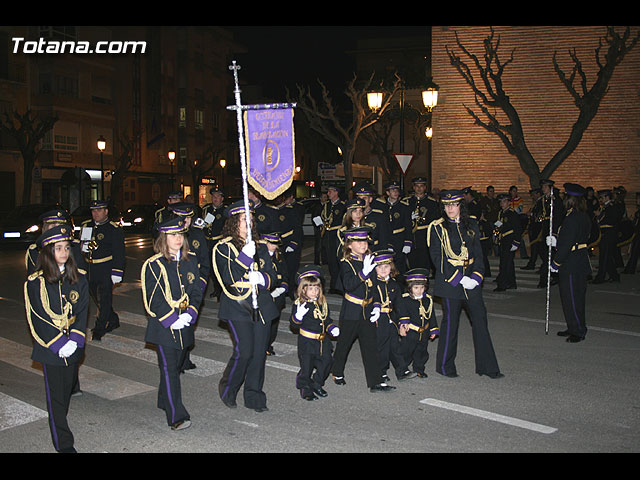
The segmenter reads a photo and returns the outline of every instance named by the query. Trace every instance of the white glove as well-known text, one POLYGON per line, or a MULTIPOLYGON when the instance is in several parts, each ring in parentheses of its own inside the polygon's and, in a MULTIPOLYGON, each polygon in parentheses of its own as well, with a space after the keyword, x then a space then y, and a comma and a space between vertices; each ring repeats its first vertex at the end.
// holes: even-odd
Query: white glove
POLYGON ((556 267, 555 269, 553 265, 551 265, 550 270, 553 273, 558 273, 558 269, 556 267))
POLYGON ((402 253, 405 254, 409 254, 411 251, 411 247, 409 246, 404 246, 402 249, 402 253))
POLYGON ((242 249, 241 251, 246 255, 251 258, 253 258, 256 252, 256 246, 254 241, 251 241, 245 245, 242 249))
POLYGON ((122 278, 118 276, 112 275, 111 274, 111 279, 113 284, 116 284, 121 282, 122 280, 122 278))
POLYGON ((302 321, 302 320, 305 315, 309 310, 309 307, 306 307, 306 301, 305 303, 298 305, 295 315, 295 317, 298 321, 302 321))
POLYGON ((413 220, 417 220, 415 219, 419 218, 419 213, 414 211, 413 213, 412 211, 411 219, 413 220))
POLYGON ((76 342, 72 340, 68 340, 63 347, 60 348, 58 354, 60 358, 66 358, 70 356, 75 352, 77 348, 77 344, 76 342))
POLYGON ((336 327, 331 330, 331 336, 334 337, 334 338, 339 336, 340 332, 340 331, 339 327, 336 327))
POLYGON ((363 264, 363 272, 365 276, 369 275, 374 268, 375 268, 376 264, 374 260, 374 256, 370 254, 365 256, 363 264))
POLYGON ((312 219, 316 227, 320 227, 323 223, 321 216, 317 216, 312 219))
POLYGON ((380 316, 380 308, 378 307, 374 307, 371 314, 370 321, 373 323, 377 322, 380 316))
POLYGON ((557 239, 555 236, 551 235, 550 235, 546 237, 546 242, 547 246, 557 247, 557 239))
POLYGON ((274 298, 274 299, 278 297, 285 292, 285 288, 281 287, 276 287, 271 293, 272 298, 274 298))
POLYGON ((286 253, 290 253, 295 251, 294 250, 292 247, 288 246, 287 246, 285 250, 286 253))
POLYGON ((264 286, 265 284, 264 276, 259 271, 255 271, 251 270, 250 272, 249 270, 249 282, 253 285, 257 285, 264 286))
POLYGON ((500 227, 503 225, 503 224, 504 223, 499 220, 497 220, 494 224, 495 226, 499 228, 500 227))
POLYGON ((514 245, 512 245, 510 249, 511 252, 513 252, 517 250, 518 248, 518 246, 514 245))
POLYGON ((191 316, 185 313, 181 313, 178 318, 171 326, 172 329, 176 330, 181 329, 189 325, 190 323, 191 316))
POLYGON ((467 276, 463 276, 463 277, 460 281, 460 282, 465 289, 470 290, 474 289, 475 287, 479 285, 479 283, 475 280, 467 276))

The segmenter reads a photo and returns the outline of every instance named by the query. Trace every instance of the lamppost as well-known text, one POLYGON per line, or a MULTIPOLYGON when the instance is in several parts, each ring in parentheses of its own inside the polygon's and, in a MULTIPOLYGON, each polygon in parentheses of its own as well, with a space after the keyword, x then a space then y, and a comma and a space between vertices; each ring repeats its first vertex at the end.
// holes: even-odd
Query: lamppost
POLYGON ((103 157, 103 153, 106 148, 106 141, 101 134, 97 141, 97 147, 100 152, 100 166, 101 174, 100 178, 101 188, 101 200, 104 200, 104 170, 103 157))
POLYGON ((174 149, 170 149, 168 152, 168 158, 170 162, 170 166, 171 190, 173 193, 174 189, 174 179, 173 166, 176 155, 176 153, 174 149))
MULTIPOLYGON (((422 99, 423 105, 426 110, 426 114, 422 114, 416 110, 421 119, 420 124, 426 123, 430 127, 430 123, 433 108, 437 105, 439 88, 430 77, 422 89, 422 99)), ((405 87, 403 81, 400 90, 400 100, 399 105, 400 121, 399 125, 400 139, 400 153, 404 153, 404 112, 405 106, 404 95, 405 87)), ((383 98, 383 92, 372 91, 367 93, 367 100, 369 108, 375 113, 381 106, 383 98)), ((429 183, 431 183, 431 160, 429 151, 429 183)), ((401 185, 403 189, 403 179, 404 175, 400 175, 401 185)))
POLYGON ((226 166, 226 159, 220 159, 219 162, 219 164, 222 170, 221 171, 221 183, 222 191, 224 192, 225 187, 224 186, 224 170, 226 166))

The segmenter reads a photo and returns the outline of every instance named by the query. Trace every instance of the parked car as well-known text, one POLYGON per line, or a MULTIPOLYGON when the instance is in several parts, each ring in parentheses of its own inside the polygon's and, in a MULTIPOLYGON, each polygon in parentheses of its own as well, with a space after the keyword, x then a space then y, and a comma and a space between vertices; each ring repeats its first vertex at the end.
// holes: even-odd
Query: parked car
POLYGON ((7 214, 0 222, 0 242, 4 245, 12 244, 21 245, 27 245, 33 243, 42 234, 39 217, 44 213, 59 207, 59 206, 47 204, 31 204, 21 206, 16 208, 7 214))
POLYGON ((145 205, 141 204, 139 205, 134 205, 128 208, 122 213, 122 217, 120 221, 120 224, 123 228, 125 232, 131 231, 140 232, 151 232, 154 221, 155 212, 159 207, 156 205, 145 205))

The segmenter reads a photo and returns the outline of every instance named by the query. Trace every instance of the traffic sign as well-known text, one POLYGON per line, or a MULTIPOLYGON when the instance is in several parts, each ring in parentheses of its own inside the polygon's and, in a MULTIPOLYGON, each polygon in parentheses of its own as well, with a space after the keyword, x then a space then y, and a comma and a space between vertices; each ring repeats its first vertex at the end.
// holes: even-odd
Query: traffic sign
POLYGON ((413 155, 411 154, 397 153, 398 154, 394 154, 394 156, 399 166, 402 171, 403 175, 405 175, 408 169, 411 164, 413 159, 413 155))

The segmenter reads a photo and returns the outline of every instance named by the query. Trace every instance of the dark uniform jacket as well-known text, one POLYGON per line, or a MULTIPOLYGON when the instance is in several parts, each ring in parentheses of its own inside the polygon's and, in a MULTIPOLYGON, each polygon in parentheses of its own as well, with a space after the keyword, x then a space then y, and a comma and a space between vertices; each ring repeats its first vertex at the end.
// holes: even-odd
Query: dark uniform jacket
POLYGON ((340 262, 340 278, 344 294, 344 298, 342 302, 340 314, 340 320, 358 320, 362 318, 369 320, 373 307, 373 282, 370 277, 375 275, 375 269, 365 276, 363 272, 363 259, 358 255, 353 253, 347 258, 342 258, 340 262))
POLYGON ((280 221, 278 217, 278 210, 270 205, 261 202, 260 204, 254 207, 254 216, 257 227, 258 234, 267 234, 281 231, 280 230, 280 221))
POLYGON ((206 289, 211 267, 208 243, 202 225, 195 224, 203 221, 199 218, 193 220, 200 220, 200 222, 192 222, 187 234, 190 251, 195 253, 199 271, 199 279, 198 283, 204 293, 206 289))
POLYGON ((562 223, 557 240, 557 250, 551 265, 553 269, 556 269, 564 273, 575 273, 587 275, 591 274, 591 268, 588 256, 588 243, 591 227, 591 222, 587 213, 571 209, 567 213, 562 223))
POLYGON ((284 205, 274 210, 278 218, 279 226, 278 228, 267 233, 280 232, 283 253, 288 246, 297 252, 302 248, 303 236, 303 227, 304 211, 300 212, 301 204, 293 204, 291 205, 284 205))
MULTIPOLYGON (((28 248, 25 254, 25 264, 28 276, 35 272, 35 269, 39 255, 36 243, 32 243, 28 248)), ((71 241, 71 252, 76 263, 76 266, 86 272, 88 268, 88 266, 81 251, 81 244, 79 240, 75 239, 71 241)))
MULTIPOLYGON (((230 237, 226 237, 215 245, 213 251, 213 264, 214 272, 223 290, 220 300, 219 318, 225 320, 252 319, 252 289, 248 279, 249 268, 254 261, 233 245, 230 237)), ((257 295, 259 315, 264 320, 272 320, 278 317, 280 313, 270 293, 277 279, 270 256, 265 245, 257 243, 256 247, 259 263, 259 270, 262 274, 265 281, 264 287, 259 285, 257 295)))
POLYGON ((290 318, 290 324, 293 329, 298 332, 298 354, 313 353, 318 354, 323 343, 330 343, 331 339, 330 334, 336 327, 330 315, 328 305, 326 302, 322 305, 315 301, 307 301, 305 307, 309 309, 300 321, 295 316, 297 309, 297 305, 305 303, 304 299, 297 299, 292 305, 292 310, 290 318))
POLYGON ((26 315, 30 330, 34 340, 31 359, 44 364, 62 366, 78 362, 82 357, 85 341, 89 300, 89 290, 85 272, 79 269, 79 279, 75 284, 71 284, 65 274, 60 282, 49 283, 44 279, 41 269, 29 276, 24 285, 24 291, 26 315), (78 347, 74 353, 65 359, 59 357, 58 352, 70 340, 76 341, 78 347))
MULTIPOLYGON (((543 209, 544 201, 543 197, 539 197, 536 201, 531 210, 531 216, 528 224, 528 228, 530 243, 533 244, 543 240, 549 232, 547 231, 545 236, 542 228, 543 224, 544 214, 543 209)), ((555 201, 554 206, 555 208, 555 201)))
MULTIPOLYGON (((271 255, 271 262, 272 262, 275 279, 270 289, 272 291, 279 287, 284 288, 284 292, 274 299, 275 304, 280 311, 285 307, 286 298, 290 288, 296 288, 293 282, 290 287, 289 276, 284 259, 281 253, 278 252, 271 255)), ((265 242, 261 241, 259 242, 263 243, 265 242)))
POLYGON ((603 206, 600 214, 597 218, 598 225, 602 236, 610 235, 617 239, 617 230, 622 218, 622 210, 613 202, 609 202, 603 206))
POLYGON ((391 238, 390 242, 395 253, 401 252, 403 247, 413 245, 413 238, 411 216, 409 205, 404 201, 400 200, 393 204, 387 201, 388 211, 389 210, 391 238))
POLYGON ((195 253, 189 251, 188 260, 168 260, 161 254, 156 254, 145 261, 141 271, 141 279, 144 305, 149 317, 145 338, 147 342, 172 348, 183 349, 191 346, 194 342, 194 328, 198 315, 198 310, 202 301, 202 292, 199 282, 199 270, 195 253), (190 325, 183 328, 174 330, 170 328, 182 312, 191 315, 190 325))
POLYGON ((380 277, 376 274, 372 272, 373 292, 373 308, 377 307, 380 308, 380 317, 378 322, 383 321, 387 322, 390 320, 398 327, 397 304, 402 294, 401 287, 395 279, 391 278, 386 280, 380 277))
POLYGON ((204 220, 209 212, 214 217, 214 221, 208 224, 204 229, 205 235, 212 249, 213 244, 222 238, 222 231, 225 221, 224 211, 226 207, 223 204, 216 208, 210 203, 202 207, 202 217, 204 220))
POLYGON ((418 335, 420 340, 427 339, 432 335, 439 335, 439 330, 434 310, 433 309, 434 303, 432 297, 426 293, 419 299, 415 299, 408 293, 403 293, 397 305, 399 323, 409 326, 410 331, 414 332, 418 335))
POLYGON ((334 243, 335 246, 338 241, 337 232, 341 225, 346 209, 345 203, 339 199, 335 204, 329 201, 324 204, 320 215, 323 221, 322 230, 323 241, 331 239, 334 243))
POLYGON ((89 279, 93 282, 106 276, 110 280, 111 275, 123 277, 125 262, 125 257, 124 234, 122 228, 115 222, 111 221, 107 221, 101 224, 97 224, 92 220, 88 220, 82 223, 82 227, 92 227, 92 241, 95 241, 95 247, 89 254, 85 254, 85 259, 89 266, 89 279))
POLYGON ((510 207, 507 208, 499 213, 498 220, 503 223, 497 230, 499 235, 497 235, 499 244, 504 248, 510 248, 514 246, 518 247, 522 240, 522 233, 521 222, 518 214, 510 207))
POLYGON ((483 253, 480 241, 480 234, 477 222, 472 219, 468 220, 472 235, 459 224, 444 218, 440 218, 429 225, 427 236, 429 251, 436 270, 434 289, 434 295, 440 297, 462 299, 467 298, 463 286, 459 283, 463 276, 467 276, 481 284, 484 277, 484 266, 483 253), (448 222, 449 228, 446 228, 445 222, 448 222))
POLYGON ((391 230, 390 226, 388 208, 386 203, 375 198, 371 203, 369 213, 365 212, 362 222, 372 227, 371 237, 372 241, 371 245, 373 250, 377 250, 393 248, 391 241, 391 230))
POLYGON ((413 195, 404 199, 408 205, 412 220, 413 248, 423 248, 426 243, 426 233, 429 224, 440 216, 440 208, 435 199, 428 195, 419 198, 413 195))

